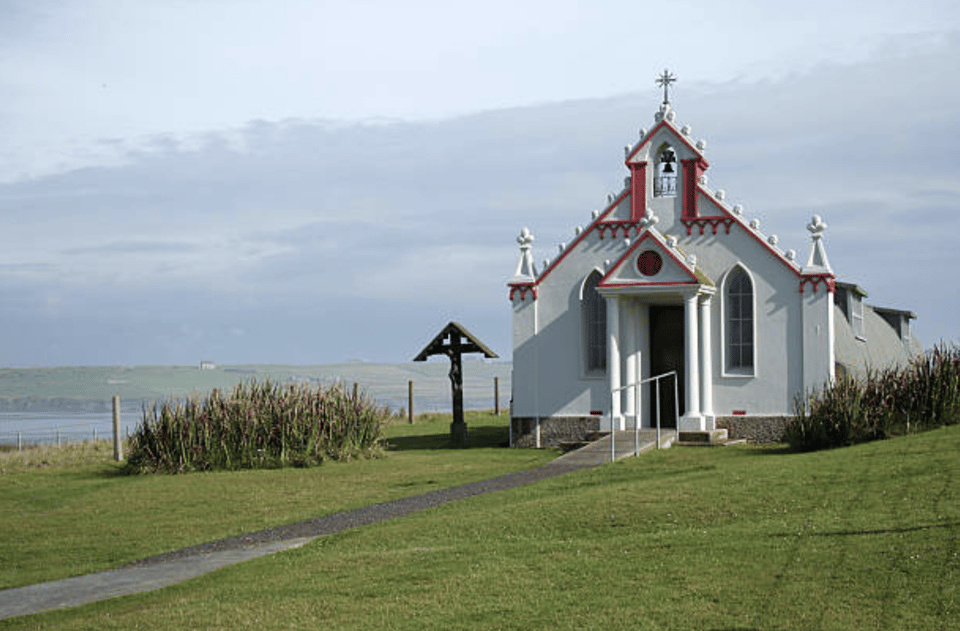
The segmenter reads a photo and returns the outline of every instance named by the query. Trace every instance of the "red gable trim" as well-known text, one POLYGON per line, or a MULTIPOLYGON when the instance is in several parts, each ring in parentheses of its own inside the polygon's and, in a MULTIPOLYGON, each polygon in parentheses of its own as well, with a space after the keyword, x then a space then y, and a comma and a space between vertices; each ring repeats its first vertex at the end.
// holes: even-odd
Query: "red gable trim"
MULTIPOLYGON (((801 272, 787 261, 784 256, 747 226, 742 218, 734 214, 718 203, 706 189, 698 185, 696 193, 703 193, 705 200, 712 204, 721 214, 717 216, 701 217, 694 219, 684 219, 680 220, 687 226, 687 234, 691 234, 693 225, 698 225, 700 229, 700 235, 704 234, 705 224, 713 225, 713 233, 717 234, 718 223, 724 223, 726 230, 726 234, 730 234, 730 225, 735 224, 741 227, 745 233, 752 237, 799 278, 803 277, 801 272)), ((801 284, 801 294, 803 289, 801 284)))
POLYGON ((674 137, 697 155, 703 162, 704 170, 709 166, 701 151, 689 142, 682 134, 678 132, 674 126, 664 119, 657 123, 652 130, 645 135, 641 142, 637 144, 627 157, 624 163, 629 163, 636 153, 640 151, 655 135, 662 127, 666 126, 674 137))
MULTIPOLYGON (((620 204, 629 193, 629 190, 624 190, 617 198, 613 200, 599 216, 568 246, 564 250, 540 275, 536 280, 535 285, 539 285, 560 263, 573 250, 594 230, 603 224, 607 216, 611 214, 616 207, 620 204)), ((626 222, 614 222, 619 225, 626 222)))
POLYGON ((607 287, 656 286, 678 285, 699 284, 699 280, 688 270, 687 265, 683 262, 664 244, 647 230, 610 268, 598 283, 597 287, 607 287), (691 281, 683 282, 678 281, 662 282, 648 282, 608 283, 610 278, 625 262, 647 239, 653 240, 658 250, 673 260, 688 277, 691 281))

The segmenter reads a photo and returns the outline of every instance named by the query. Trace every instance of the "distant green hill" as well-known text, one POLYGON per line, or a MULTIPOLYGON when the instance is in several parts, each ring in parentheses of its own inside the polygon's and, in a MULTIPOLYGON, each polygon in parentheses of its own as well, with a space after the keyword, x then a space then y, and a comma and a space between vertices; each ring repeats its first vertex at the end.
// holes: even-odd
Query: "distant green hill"
MULTIPOLYGON (((438 360, 429 362, 394 364, 356 363, 308 366, 286 365, 248 365, 220 366, 202 370, 197 366, 141 366, 0 368, 0 411, 26 410, 33 411, 96 411, 109 409, 113 395, 119 395, 125 407, 145 401, 205 394, 216 388, 229 390, 241 381, 254 379, 262 381, 268 378, 279 383, 306 381, 316 384, 345 383, 349 388, 356 382, 361 390, 382 404, 405 408, 409 381, 414 381, 415 401, 448 401, 450 397, 449 362, 438 360)), ((492 362, 464 359, 464 394, 467 407, 493 407, 493 378, 498 376, 501 406, 506 408, 509 400, 511 363, 507 362, 492 362)))

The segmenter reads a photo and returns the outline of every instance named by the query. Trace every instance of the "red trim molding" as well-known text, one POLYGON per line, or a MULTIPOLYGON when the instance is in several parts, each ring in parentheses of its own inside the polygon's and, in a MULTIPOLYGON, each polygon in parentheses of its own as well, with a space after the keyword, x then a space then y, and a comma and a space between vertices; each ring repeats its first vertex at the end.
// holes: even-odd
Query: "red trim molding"
POLYGON ((609 229, 612 238, 616 238, 618 230, 622 229, 624 238, 629 237, 630 228, 634 228, 636 236, 644 229, 641 225, 632 221, 611 221, 597 225, 598 236, 602 241, 605 237, 605 232, 609 229))
POLYGON ((515 293, 519 292, 521 301, 525 300, 527 292, 531 292, 533 300, 537 300, 538 294, 536 286, 532 283, 516 284, 509 284, 510 289, 509 298, 511 302, 514 301, 515 293))
MULTIPOLYGON (((638 152, 647 144, 651 141, 662 128, 666 128, 674 138, 698 155, 701 155, 701 151, 696 148, 689 140, 676 130, 672 123, 670 124, 664 119, 657 123, 633 149, 627 157, 624 163, 629 163, 638 152)), ((700 157, 704 164, 705 169, 708 165, 705 159, 700 157)))
POLYGON ((698 200, 699 202, 698 189, 699 181, 701 176, 707 168, 706 162, 701 158, 682 159, 683 173, 683 200, 682 219, 695 219, 699 217, 699 213, 698 200))
POLYGON ((598 287, 635 287, 666 286, 696 284, 700 282, 695 275, 688 270, 686 264, 682 261, 663 243, 648 230, 611 266, 598 283, 598 287), (668 258, 673 260, 688 277, 690 281, 658 282, 608 283, 608 281, 614 274, 648 239, 655 244, 654 249, 659 251, 668 258))
POLYGON ((835 276, 828 274, 819 274, 815 275, 810 275, 802 276, 800 282, 799 290, 801 294, 804 293, 806 283, 811 283, 813 292, 816 293, 819 285, 824 282, 828 293, 835 293, 835 276))
POLYGON ((681 218, 681 222, 687 227, 687 235, 691 235, 694 226, 699 226, 699 235, 704 235, 708 225, 712 228, 712 234, 716 235, 721 224, 724 226, 726 235, 730 233, 730 229, 734 222, 733 218, 727 217, 700 217, 696 218, 681 218))
POLYGON ((631 173, 631 222, 639 222, 646 210, 646 172, 647 162, 638 162, 636 163, 628 163, 631 173))

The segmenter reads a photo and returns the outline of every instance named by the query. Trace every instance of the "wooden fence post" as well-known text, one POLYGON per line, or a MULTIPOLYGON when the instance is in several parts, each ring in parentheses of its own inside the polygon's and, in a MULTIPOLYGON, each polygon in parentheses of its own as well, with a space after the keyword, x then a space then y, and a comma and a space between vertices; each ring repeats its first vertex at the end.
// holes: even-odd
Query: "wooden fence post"
POLYGON ((358 400, 358 383, 354 381, 353 386, 353 390, 352 397, 353 395, 353 400, 356 401, 358 400))
POLYGON ((500 416, 499 403, 499 380, 498 376, 494 376, 494 412, 496 416, 500 416))
POLYGON ((411 379, 408 383, 408 412, 409 424, 414 424, 414 383, 411 379))
POLYGON ((114 460, 119 462, 123 459, 121 438, 120 429, 120 399, 119 395, 113 395, 113 428, 114 450, 114 460))

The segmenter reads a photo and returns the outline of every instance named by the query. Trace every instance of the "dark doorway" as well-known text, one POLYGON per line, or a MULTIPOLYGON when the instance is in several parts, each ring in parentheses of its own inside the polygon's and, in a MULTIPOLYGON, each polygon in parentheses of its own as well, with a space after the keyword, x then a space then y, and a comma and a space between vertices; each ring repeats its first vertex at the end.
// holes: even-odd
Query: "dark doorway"
MULTIPOLYGON (((661 427, 675 428, 677 415, 675 400, 679 401, 679 416, 685 412, 684 334, 684 308, 680 306, 661 306, 651 305, 649 310, 650 334, 650 363, 651 377, 671 371, 677 371, 677 384, 679 391, 675 397, 673 379, 662 379, 659 383, 660 406, 659 410, 661 427)), ((651 382, 650 403, 651 417, 655 426, 658 411, 655 390, 651 382)))

